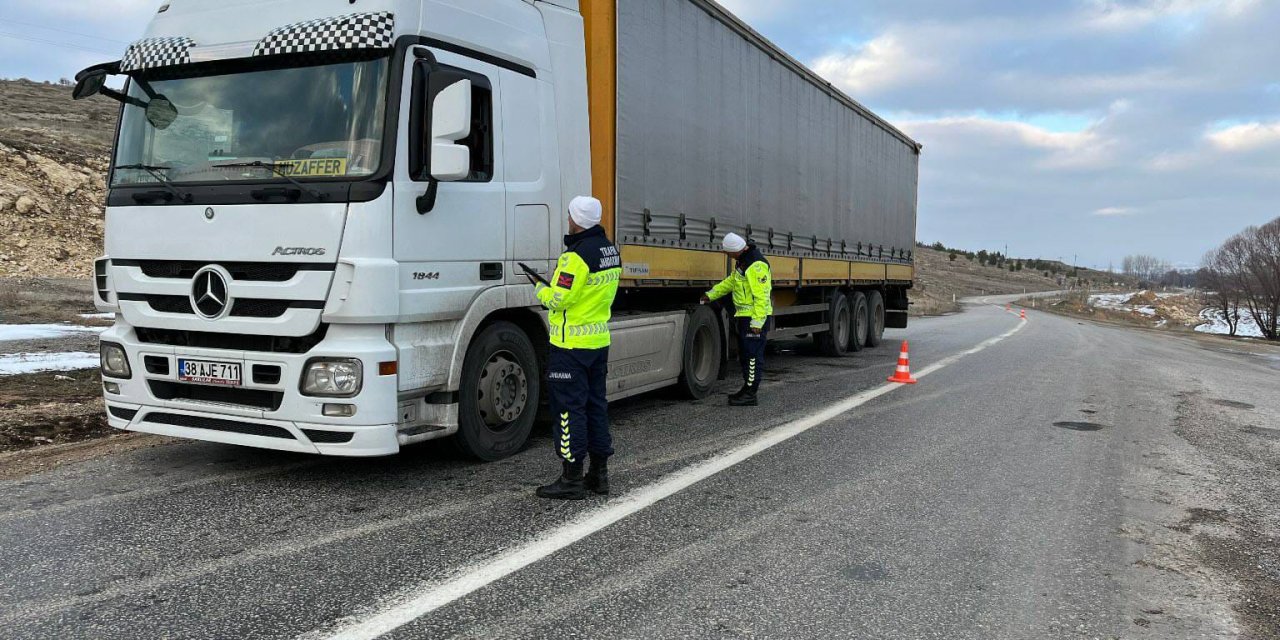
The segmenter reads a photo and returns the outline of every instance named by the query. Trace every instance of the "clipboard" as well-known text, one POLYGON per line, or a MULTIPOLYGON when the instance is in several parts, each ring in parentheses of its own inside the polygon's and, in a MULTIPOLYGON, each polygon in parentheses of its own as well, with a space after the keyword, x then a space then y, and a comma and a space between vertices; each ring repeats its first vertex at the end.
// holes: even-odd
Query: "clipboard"
POLYGON ((550 283, 536 271, 524 263, 517 263, 517 265, 524 273, 526 277, 530 279, 531 283, 540 283, 550 287, 550 283))

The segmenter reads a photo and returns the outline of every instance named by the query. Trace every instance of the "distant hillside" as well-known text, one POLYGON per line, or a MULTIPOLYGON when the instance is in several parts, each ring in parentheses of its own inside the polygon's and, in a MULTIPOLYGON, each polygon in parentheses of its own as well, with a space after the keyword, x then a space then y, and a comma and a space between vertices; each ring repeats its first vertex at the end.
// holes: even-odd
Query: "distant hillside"
POLYGON ((92 259, 101 253, 105 185, 104 180, 119 104, 102 97, 77 102, 71 99, 69 86, 36 83, 24 80, 0 80, 0 276, 56 276, 89 277, 92 259))
MULTIPOLYGON (((1081 269, 1077 279, 1070 279, 1071 267, 1056 261, 1048 262, 1047 270, 1033 270, 1024 259, 1022 271, 1010 271, 1007 263, 1002 269, 991 264, 984 266, 976 259, 972 260, 959 253, 955 261, 950 260, 951 252, 918 246, 916 250, 917 279, 916 286, 910 293, 913 315, 935 315, 959 310, 953 300, 968 297, 1058 290, 1068 288, 1082 278, 1092 288, 1102 290, 1119 281, 1130 287, 1137 286, 1121 275, 1081 269)), ((1019 259, 1009 259, 1016 265, 1019 259)))

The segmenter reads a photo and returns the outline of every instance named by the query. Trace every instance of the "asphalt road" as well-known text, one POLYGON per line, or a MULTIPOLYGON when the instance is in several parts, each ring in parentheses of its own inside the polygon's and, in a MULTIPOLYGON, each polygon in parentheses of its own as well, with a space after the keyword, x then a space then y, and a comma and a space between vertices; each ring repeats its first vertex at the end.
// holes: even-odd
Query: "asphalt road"
POLYGON ((1256 584, 1280 577, 1280 568, 1248 555, 1250 576, 1203 541, 1228 536, 1247 517, 1254 530, 1275 525, 1252 491, 1273 481, 1280 422, 1280 360, 1225 344, 1094 325, 1034 312, 1025 327, 975 354, 957 356, 1019 327, 1019 319, 989 304, 975 304, 965 314, 913 322, 911 330, 890 332, 886 347, 841 360, 820 359, 797 344, 770 358, 761 408, 728 409, 720 397, 693 404, 661 393, 615 404, 614 497, 573 504, 540 502, 531 492, 559 470, 546 435, 518 457, 488 466, 460 461, 444 446, 428 445, 391 459, 357 461, 322 459, 188 442, 131 451, 0 484, 0 628, 5 638, 357 638, 364 622, 389 620, 390 638, 1136 638, 1265 637, 1266 626, 1240 605, 1256 584), (883 391, 902 338, 910 338, 915 370, 946 362, 914 386, 883 391), (824 422, 811 416, 852 397, 859 406, 824 422), (690 469, 713 469, 685 487, 671 481, 690 469), (1243 452, 1216 446, 1220 431, 1238 439, 1243 452), (725 462, 745 443, 762 443, 753 454, 725 462), (1236 465, 1232 456, 1258 455, 1257 465, 1236 465))

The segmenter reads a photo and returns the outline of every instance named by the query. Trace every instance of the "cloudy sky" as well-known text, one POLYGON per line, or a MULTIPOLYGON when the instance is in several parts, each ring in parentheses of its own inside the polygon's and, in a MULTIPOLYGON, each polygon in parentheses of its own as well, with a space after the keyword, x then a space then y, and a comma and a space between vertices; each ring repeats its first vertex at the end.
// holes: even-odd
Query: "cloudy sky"
MULTIPOLYGON (((1104 268, 1129 253, 1151 253, 1185 266, 1195 266, 1204 252, 1242 228, 1280 215, 1280 0, 721 0, 756 28, 857 98, 909 132, 926 146, 922 169, 920 238, 968 248, 998 248, 1008 244, 1013 255, 1050 258, 1080 256, 1080 263, 1104 268)), ((113 58, 139 32, 159 0, 0 0, 0 76, 58 80, 91 63, 113 58)))

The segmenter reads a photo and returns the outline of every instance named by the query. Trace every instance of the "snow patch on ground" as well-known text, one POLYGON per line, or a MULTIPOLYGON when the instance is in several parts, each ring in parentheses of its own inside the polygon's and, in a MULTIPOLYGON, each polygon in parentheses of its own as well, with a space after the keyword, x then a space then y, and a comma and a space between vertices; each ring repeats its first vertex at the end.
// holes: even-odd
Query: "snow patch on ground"
POLYGON ((93 320, 114 320, 116 316, 114 312, 107 312, 105 313, 79 314, 80 318, 93 320))
POLYGON ((99 368, 99 354, 80 352, 61 353, 16 354, 0 355, 0 376, 4 376, 54 371, 70 371, 99 368))
MULTIPOLYGON (((1195 328, 1196 332, 1220 335, 1230 335, 1230 328, 1223 312, 1219 309, 1208 308, 1201 311, 1200 318, 1206 323, 1195 328)), ((1263 337, 1263 333, 1250 314, 1246 311, 1242 311, 1237 333, 1238 336, 1259 338, 1263 337)))
MULTIPOLYGON (((1143 292, 1135 292, 1131 293, 1111 294, 1099 294, 1090 296, 1089 305, 1093 307, 1140 314, 1149 317, 1154 317, 1158 314, 1156 308, 1149 305, 1136 306, 1127 304, 1129 300, 1143 292)), ((1177 294, 1165 294, 1165 297, 1177 294)))
POLYGON ((101 333, 107 329, 103 327, 83 327, 71 325, 49 324, 32 324, 28 325, 0 325, 0 342, 40 340, 61 338, 78 333, 101 333))

